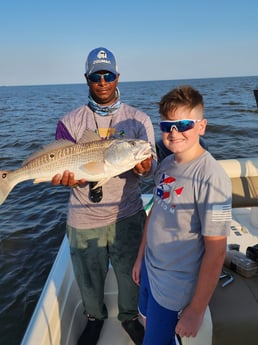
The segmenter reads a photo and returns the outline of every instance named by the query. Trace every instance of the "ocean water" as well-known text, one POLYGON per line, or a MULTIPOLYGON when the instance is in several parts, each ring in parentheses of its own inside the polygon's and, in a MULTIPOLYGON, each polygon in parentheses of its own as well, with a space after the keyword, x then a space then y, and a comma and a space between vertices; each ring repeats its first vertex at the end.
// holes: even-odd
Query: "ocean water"
MULTIPOLYGON (((16 345, 20 343, 57 253, 64 234, 67 204, 69 190, 60 186, 54 187, 47 183, 35 185, 30 181, 18 184, 0 208, 0 344, 16 345)), ((157 141, 160 137, 158 126, 159 121, 158 102, 162 96, 177 85, 190 84, 199 90, 204 95, 205 113, 208 123, 205 140, 210 152, 218 159, 258 156, 258 110, 253 92, 254 89, 258 89, 258 77, 236 77, 234 78, 222 78, 142 82, 120 82, 119 87, 123 101, 148 113, 152 120, 157 141)), ((18 169, 24 159, 43 145, 53 141, 57 122, 65 113, 87 102, 87 86, 83 84, 65 85, 0 87, 0 170, 18 169)), ((148 183, 143 188, 148 192, 148 183)))

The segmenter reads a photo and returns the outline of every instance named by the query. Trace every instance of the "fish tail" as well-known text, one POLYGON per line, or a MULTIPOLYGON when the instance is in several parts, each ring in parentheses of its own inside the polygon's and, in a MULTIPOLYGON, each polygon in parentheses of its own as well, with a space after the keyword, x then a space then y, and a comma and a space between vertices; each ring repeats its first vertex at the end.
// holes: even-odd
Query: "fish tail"
POLYGON ((16 183, 13 180, 8 178, 9 174, 9 172, 7 171, 0 171, 0 206, 5 201, 8 196, 10 192, 14 187, 16 183))

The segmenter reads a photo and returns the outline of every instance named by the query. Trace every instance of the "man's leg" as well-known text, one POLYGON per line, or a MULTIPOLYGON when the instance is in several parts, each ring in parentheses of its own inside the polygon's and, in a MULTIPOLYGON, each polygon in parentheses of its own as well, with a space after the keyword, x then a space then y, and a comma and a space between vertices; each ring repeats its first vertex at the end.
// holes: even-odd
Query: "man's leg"
POLYGON ((123 327, 129 335, 136 345, 141 345, 144 334, 144 329, 138 318, 138 295, 139 289, 132 279, 132 268, 135 262, 142 236, 143 228, 146 217, 145 211, 143 210, 136 214, 120 221, 116 224, 113 230, 109 237, 109 248, 110 256, 118 284, 118 305, 119 311, 118 318, 122 323, 123 327))
POLYGON ((106 234, 106 228, 80 230, 69 227, 67 227, 67 234, 70 244, 70 252, 74 271, 81 294, 83 303, 88 319, 86 327, 80 337, 77 345, 96 345, 104 322, 108 315, 107 309, 104 303, 104 289, 105 281, 108 269, 107 239, 106 234))

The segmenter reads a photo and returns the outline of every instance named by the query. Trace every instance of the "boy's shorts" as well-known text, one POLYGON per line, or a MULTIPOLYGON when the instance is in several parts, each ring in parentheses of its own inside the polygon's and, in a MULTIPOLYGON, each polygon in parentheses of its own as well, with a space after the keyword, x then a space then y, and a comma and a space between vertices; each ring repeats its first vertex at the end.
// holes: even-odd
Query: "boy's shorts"
POLYGON ((139 311, 142 316, 146 319, 146 328, 145 333, 144 340, 142 345, 150 345, 165 344, 174 345, 176 344, 175 337, 175 329, 178 319, 178 311, 169 310, 163 307, 155 301, 151 292, 149 281, 146 268, 145 261, 143 260, 141 271, 140 285, 139 302, 139 311))

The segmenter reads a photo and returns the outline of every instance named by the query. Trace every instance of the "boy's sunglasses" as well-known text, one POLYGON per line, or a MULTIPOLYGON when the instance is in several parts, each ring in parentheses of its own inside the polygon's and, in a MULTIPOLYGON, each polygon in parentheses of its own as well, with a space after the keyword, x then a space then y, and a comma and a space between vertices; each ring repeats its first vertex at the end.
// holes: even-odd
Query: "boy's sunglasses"
POLYGON ((104 78, 105 82, 111 82, 115 81, 116 77, 116 75, 114 73, 110 72, 104 74, 94 73, 88 75, 88 80, 91 82, 95 83, 99 83, 102 77, 104 78))
POLYGON ((168 121, 161 121, 160 124, 160 128, 162 132, 169 133, 171 132, 174 127, 178 132, 184 132, 189 130, 193 128, 196 122, 200 122, 202 120, 196 120, 184 119, 182 120, 172 121, 166 120, 168 121))

